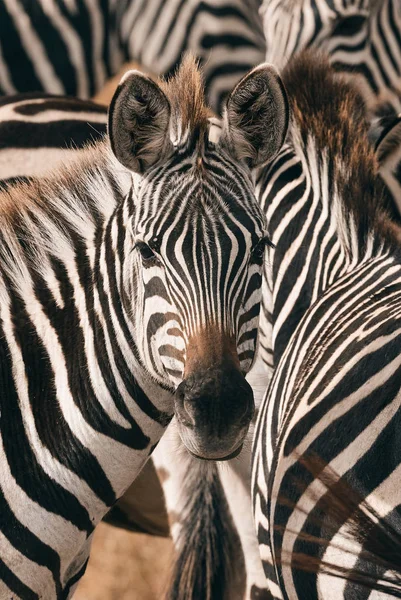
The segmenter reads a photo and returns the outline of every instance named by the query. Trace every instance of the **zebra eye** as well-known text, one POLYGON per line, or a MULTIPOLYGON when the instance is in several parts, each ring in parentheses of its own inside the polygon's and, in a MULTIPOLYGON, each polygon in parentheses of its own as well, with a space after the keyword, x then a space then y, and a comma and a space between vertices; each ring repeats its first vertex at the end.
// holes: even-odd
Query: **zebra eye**
POLYGON ((252 259, 256 262, 260 262, 263 258, 266 244, 264 239, 262 239, 253 247, 252 252, 252 259))
POLYGON ((256 262, 260 263, 263 259, 266 246, 269 246, 274 248, 274 246, 270 240, 266 235, 264 238, 260 239, 258 243, 253 247, 252 252, 252 259, 256 262))
POLYGON ((135 246, 139 251, 143 260, 145 261, 149 261, 156 258, 156 256, 153 251, 146 243, 142 242, 136 242, 135 246))

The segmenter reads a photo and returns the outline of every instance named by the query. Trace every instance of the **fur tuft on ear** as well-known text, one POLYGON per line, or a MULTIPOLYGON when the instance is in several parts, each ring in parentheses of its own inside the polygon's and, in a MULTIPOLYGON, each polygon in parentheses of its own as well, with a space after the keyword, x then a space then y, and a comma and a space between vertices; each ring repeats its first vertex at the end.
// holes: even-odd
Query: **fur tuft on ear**
POLYGON ((119 162, 132 171, 142 174, 169 155, 171 148, 169 134, 170 112, 171 114, 170 104, 165 94, 157 84, 147 76, 137 71, 129 71, 123 77, 115 93, 109 108, 108 129, 112 150, 119 162))
POLYGON ((224 123, 221 142, 238 160, 244 161, 252 168, 261 166, 273 158, 281 148, 286 136, 289 118, 289 108, 286 91, 277 70, 274 66, 265 63, 255 68, 238 83, 228 98, 224 118, 224 123))

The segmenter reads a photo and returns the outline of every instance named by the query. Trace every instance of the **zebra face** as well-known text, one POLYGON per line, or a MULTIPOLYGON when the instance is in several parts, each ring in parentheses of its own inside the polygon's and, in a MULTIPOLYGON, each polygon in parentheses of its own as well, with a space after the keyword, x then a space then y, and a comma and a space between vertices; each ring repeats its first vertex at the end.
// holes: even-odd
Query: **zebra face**
POLYGON ((245 377, 254 359, 261 292, 262 265, 266 240, 266 223, 255 197, 250 168, 261 164, 273 157, 283 143, 287 127, 288 115, 285 93, 275 70, 267 66, 258 67, 236 87, 229 99, 219 138, 210 135, 210 123, 207 111, 199 99, 201 82, 194 63, 188 58, 171 84, 162 89, 143 75, 134 72, 121 85, 112 104, 109 125, 112 147, 120 162, 140 175, 135 192, 127 202, 127 217, 130 251, 125 253, 124 274, 126 289, 124 296, 133 319, 137 346, 143 363, 152 377, 175 393, 175 413, 182 439, 189 451, 199 457, 209 459, 226 459, 239 452, 254 412, 253 393, 245 377), (269 118, 273 103, 279 117, 269 131, 269 118), (136 127, 126 136, 134 113, 136 127), (262 125, 270 135, 260 131, 262 125))
MULTIPOLYGON (((140 346, 146 363, 152 370, 153 375, 166 385, 176 388, 176 414, 185 434, 194 429, 204 438, 225 439, 239 427, 245 436, 253 411, 252 392, 244 377, 252 363, 255 351, 261 290, 262 264, 266 237, 264 218, 254 197, 249 176, 239 175, 238 168, 230 174, 229 163, 220 157, 219 165, 225 164, 226 176, 230 175, 230 185, 216 185, 217 172, 206 166, 201 178, 191 171, 167 177, 163 184, 156 175, 155 182, 148 180, 141 191, 132 226, 133 250, 132 270, 137 287, 139 304, 143 308, 142 321, 136 328, 142 332, 140 346), (143 196, 152 197, 152 203, 142 200, 143 196)), ((217 164, 218 153, 213 151, 206 158, 217 164)), ((197 447, 192 452, 204 455, 206 450, 197 447)), ((210 447, 214 457, 218 450, 210 447)))

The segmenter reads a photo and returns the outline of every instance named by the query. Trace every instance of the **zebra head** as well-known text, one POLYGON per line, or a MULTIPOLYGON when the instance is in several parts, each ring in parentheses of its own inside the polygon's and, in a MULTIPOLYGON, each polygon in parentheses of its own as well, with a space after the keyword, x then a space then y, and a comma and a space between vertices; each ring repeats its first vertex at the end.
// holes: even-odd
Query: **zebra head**
POLYGON ((254 194, 251 169, 271 159, 281 147, 286 133, 288 114, 286 95, 274 68, 268 65, 259 66, 242 79, 229 96, 223 121, 213 119, 204 103, 201 75, 194 60, 188 56, 173 79, 159 84, 139 72, 131 71, 123 78, 110 107, 109 130, 112 149, 118 160, 133 173, 134 184, 125 208, 127 237, 123 262, 124 276, 124 304, 129 304, 141 361, 153 378, 175 393, 175 411, 182 439, 192 453, 203 458, 223 459, 239 451, 254 411, 253 393, 244 376, 249 370, 254 359, 261 292, 262 263, 266 241, 266 224, 254 194))

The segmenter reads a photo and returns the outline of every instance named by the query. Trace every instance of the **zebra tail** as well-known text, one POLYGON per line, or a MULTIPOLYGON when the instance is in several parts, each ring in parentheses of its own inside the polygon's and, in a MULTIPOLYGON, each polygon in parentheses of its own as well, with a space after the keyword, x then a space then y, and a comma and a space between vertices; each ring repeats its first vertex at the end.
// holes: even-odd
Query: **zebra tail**
MULTIPOLYGON (((326 487, 326 494, 318 500, 319 516, 310 517, 310 523, 324 532, 324 538, 304 531, 295 533, 299 539, 321 550, 313 555, 300 552, 293 553, 289 557, 283 553, 280 563, 289 565, 294 569, 312 573, 326 574, 343 579, 371 590, 378 591, 395 598, 401 598, 401 533, 391 525, 389 521, 380 517, 374 509, 353 486, 338 475, 317 456, 310 456, 297 459, 308 471, 326 487), (352 569, 325 560, 321 557, 328 546, 336 548, 354 558, 352 569), (331 541, 334 536, 345 523, 343 546, 340 541, 336 546, 331 541), (353 542, 357 542, 359 546, 355 548, 353 542)), ((280 504, 299 510, 290 500, 280 498, 280 504)), ((298 488, 305 485, 295 482, 298 488)))
POLYGON ((234 526, 219 475, 216 463, 194 459, 190 461, 185 480, 185 489, 181 491, 187 499, 186 507, 180 517, 180 530, 176 546, 176 557, 166 600, 221 600, 234 598, 231 591, 235 578, 235 587, 238 591, 238 584, 245 589, 245 575, 239 579, 239 573, 244 574, 244 563, 242 549, 238 534, 234 526))

